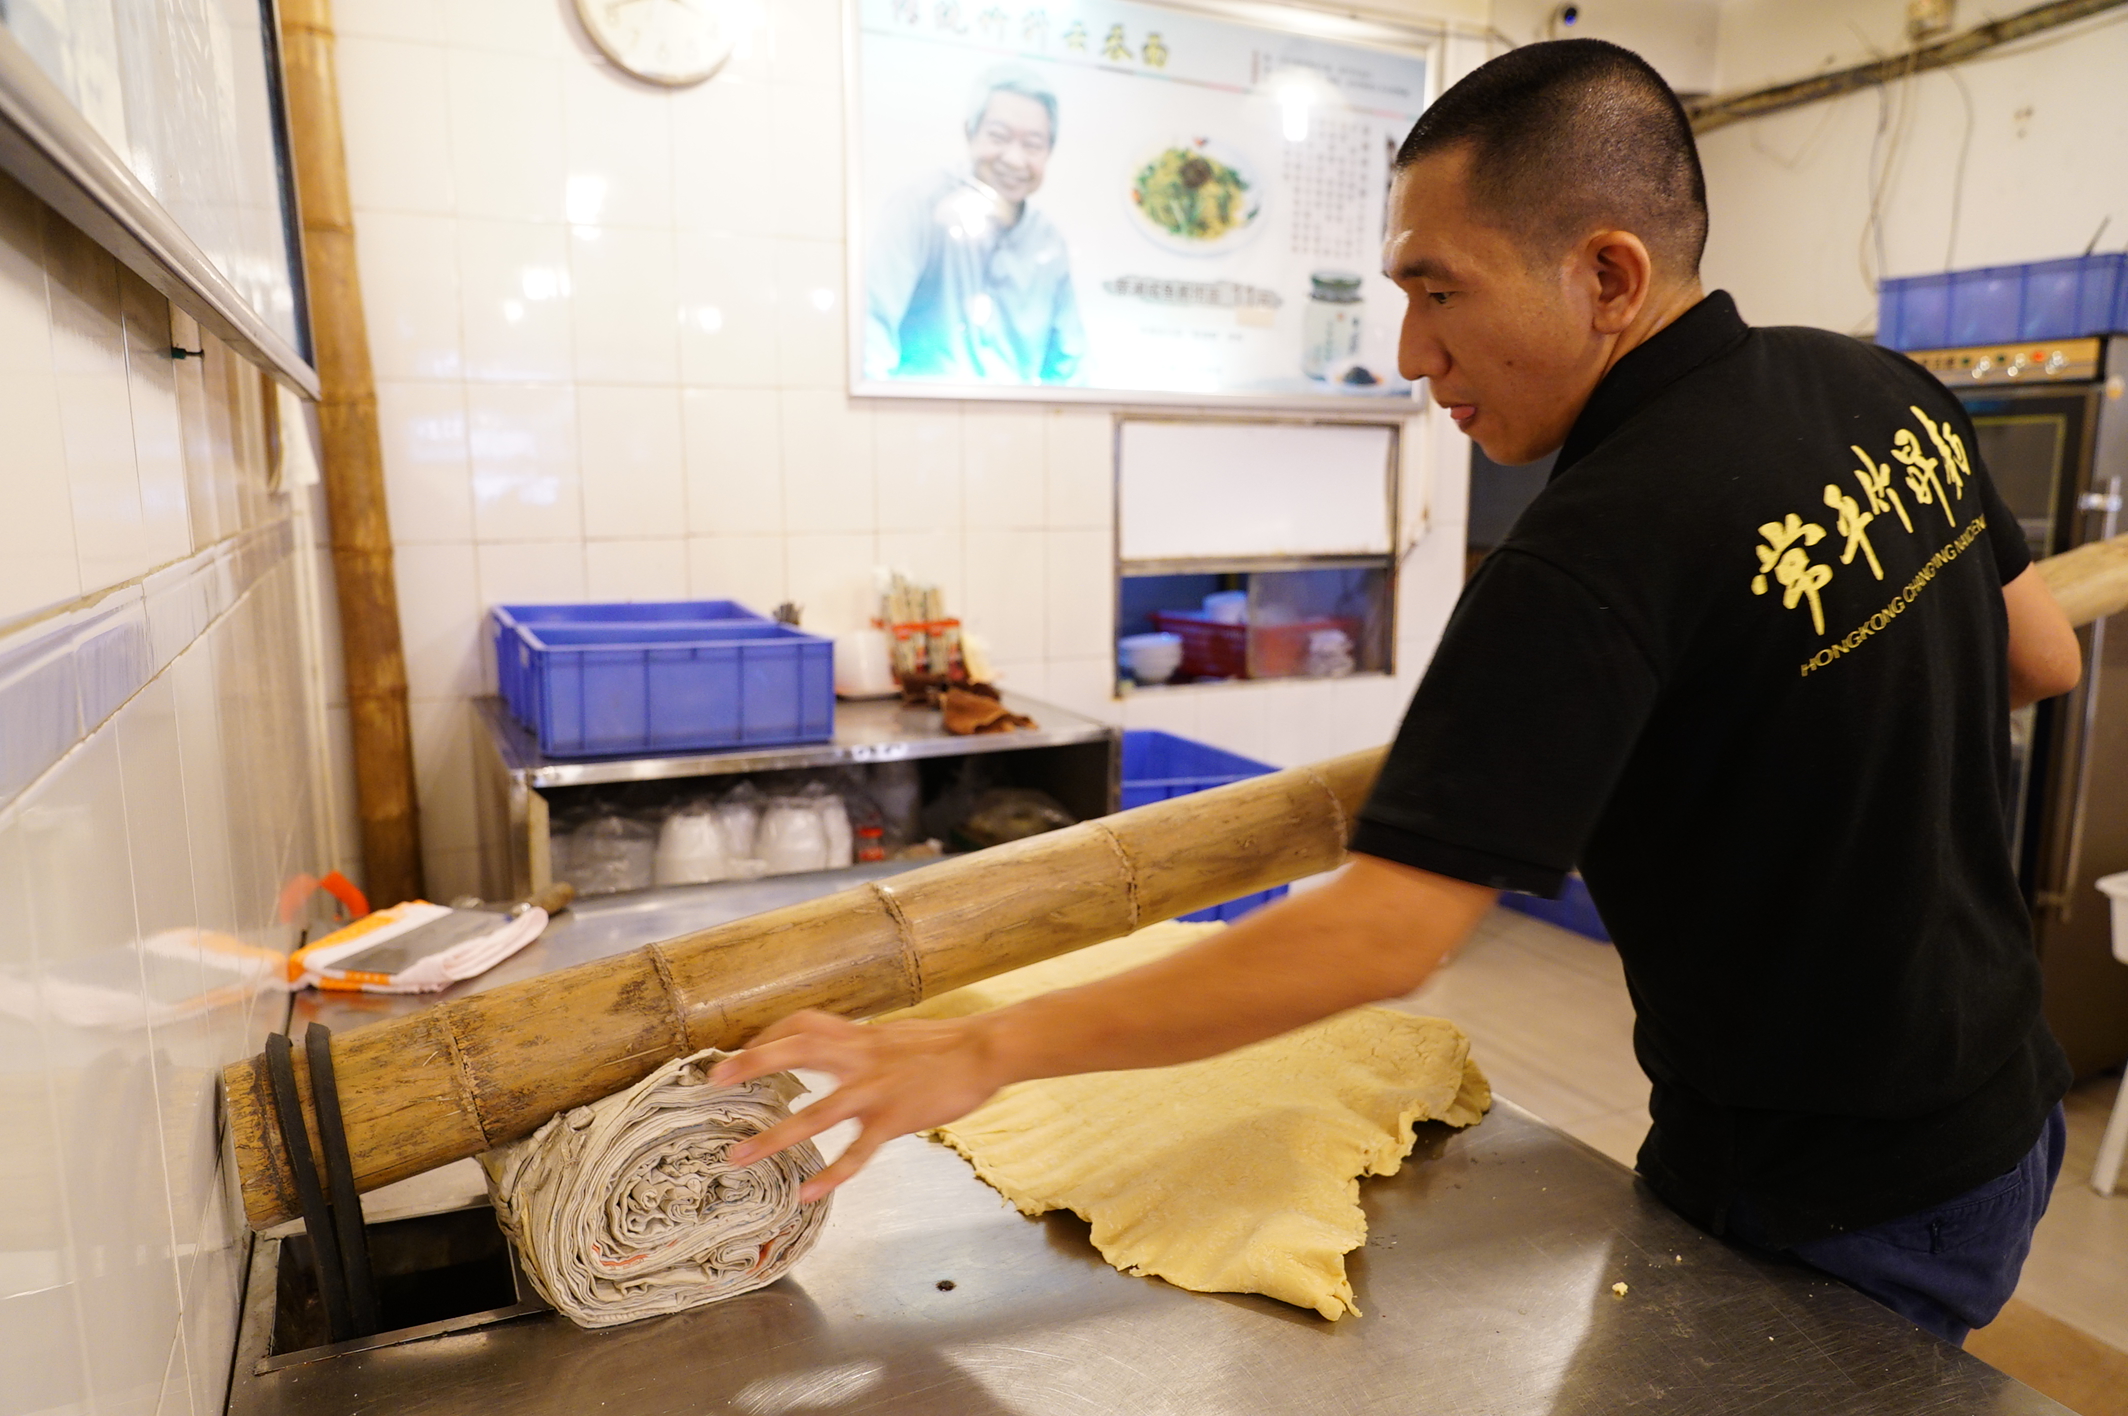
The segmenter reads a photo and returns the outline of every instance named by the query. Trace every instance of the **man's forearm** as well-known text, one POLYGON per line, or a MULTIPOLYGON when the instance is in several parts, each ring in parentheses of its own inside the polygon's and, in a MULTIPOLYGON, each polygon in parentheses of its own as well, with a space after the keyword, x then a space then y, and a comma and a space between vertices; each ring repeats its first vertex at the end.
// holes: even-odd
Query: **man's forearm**
POLYGON ((993 1060, 999 1084, 1068 1073, 1174 1065, 1216 1054, 1291 1030, 1352 1007, 1410 992, 1456 947, 1495 899, 1497 892, 1360 856, 1343 876, 1323 888, 1257 912, 1248 919, 1164 960, 1075 989, 1046 995, 971 1020, 993 1060))

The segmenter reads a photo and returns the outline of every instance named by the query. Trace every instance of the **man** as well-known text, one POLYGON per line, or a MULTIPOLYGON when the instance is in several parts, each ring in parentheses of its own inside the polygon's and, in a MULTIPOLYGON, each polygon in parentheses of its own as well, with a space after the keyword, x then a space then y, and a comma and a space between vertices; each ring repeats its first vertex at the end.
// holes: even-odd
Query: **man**
POLYGON ((1747 328, 1725 294, 1701 295, 1705 189, 1686 117, 1655 73, 1629 52, 1589 40, 1514 50, 1460 82, 1419 121, 1400 153, 1385 268, 1408 295, 1400 363, 1496 461, 1516 464, 1560 448, 1553 479, 1467 586, 1356 831, 1352 866, 1336 880, 1146 969, 972 1019, 866 1027, 804 1013, 767 1030, 725 1075, 811 1065, 837 1074, 841 1089, 736 1154, 761 1154, 855 1115, 863 1134, 809 1189, 843 1181, 889 1136, 956 1118, 1006 1082, 1066 1072, 1173 1064, 1227 1049, 1419 984, 1506 888, 1550 894, 1578 864, 1616 940, 1637 1011, 1636 1051, 1654 1086, 1639 1172, 1666 1202, 1718 1234, 1796 1254, 1956 1343, 2007 1299, 2060 1161, 2067 1064, 2039 1018, 2039 975, 2006 841, 2008 712, 2076 682, 2077 646, 1973 452, 1974 433, 1955 400, 1902 357, 1817 330, 1747 328))
POLYGON ((1076 377, 1084 354, 1084 337, 1071 284, 1065 243, 1056 226, 1026 203, 1042 184, 1057 133, 1057 100, 1031 73, 1007 70, 991 74, 978 86, 965 123, 970 158, 966 171, 947 171, 903 191, 888 203, 871 238, 866 276, 867 320, 865 366, 870 379, 915 378, 1024 383, 1068 383, 1076 377))

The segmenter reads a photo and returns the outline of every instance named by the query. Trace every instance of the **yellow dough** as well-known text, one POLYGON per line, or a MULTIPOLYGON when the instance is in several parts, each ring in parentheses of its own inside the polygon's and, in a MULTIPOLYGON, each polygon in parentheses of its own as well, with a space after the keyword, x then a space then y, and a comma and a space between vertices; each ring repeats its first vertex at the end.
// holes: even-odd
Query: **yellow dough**
MULTIPOLYGON (((1011 1087, 963 1119, 932 1133, 966 1157, 979 1175, 1027 1215, 1067 1208, 1091 1223, 1093 1243, 1113 1266, 1200 1292, 1256 1292, 1335 1318, 1358 1312, 1343 1258, 1366 1239, 1357 1177, 1394 1174, 1414 1144, 1414 1124, 1427 1119, 1473 1125, 1491 1105, 1490 1086, 1470 1056, 1468 1039, 1451 1023, 1368 1006, 1219 1057, 1171 1068, 1047 1079, 1011 1087)), ((934 1018, 966 1015, 1131 968, 1179 949, 1221 926, 1167 924, 956 990, 893 1016, 934 1018)))

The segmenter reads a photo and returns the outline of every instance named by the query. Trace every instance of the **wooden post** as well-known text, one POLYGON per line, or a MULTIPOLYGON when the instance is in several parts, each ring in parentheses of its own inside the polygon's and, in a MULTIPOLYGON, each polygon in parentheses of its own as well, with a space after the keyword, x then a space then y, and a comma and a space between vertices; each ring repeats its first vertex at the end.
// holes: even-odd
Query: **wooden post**
POLYGON ((281 51, 315 355, 321 386, 319 413, 322 458, 350 713, 350 729, 366 891, 380 905, 418 897, 423 887, 406 681, 372 372, 361 295, 336 83, 330 0, 281 0, 281 51))
MULTIPOLYGON (((340 1034, 333 1039, 334 1065, 357 1186, 366 1191, 526 1135, 557 1112, 620 1091, 671 1058, 710 1046, 733 1047, 789 1011, 811 1006, 858 1018, 884 1012, 995 974, 1335 866, 1384 755, 1379 749, 1147 806, 971 855, 340 1034)), ((248 1219, 263 1229, 299 1211, 261 1057, 234 1064, 224 1073, 227 1116, 248 1219)), ((311 1127, 307 1069, 299 1050, 295 1073, 311 1127)))

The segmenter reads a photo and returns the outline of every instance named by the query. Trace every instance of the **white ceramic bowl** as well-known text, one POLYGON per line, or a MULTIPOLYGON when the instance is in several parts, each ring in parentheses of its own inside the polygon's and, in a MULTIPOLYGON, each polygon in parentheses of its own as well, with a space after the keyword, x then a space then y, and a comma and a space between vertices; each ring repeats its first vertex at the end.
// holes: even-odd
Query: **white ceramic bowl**
POLYGON ((1125 665, 1138 683, 1150 685, 1163 683, 1172 677, 1181 664, 1183 648, 1180 637, 1167 632, 1125 636, 1118 642, 1125 665))

